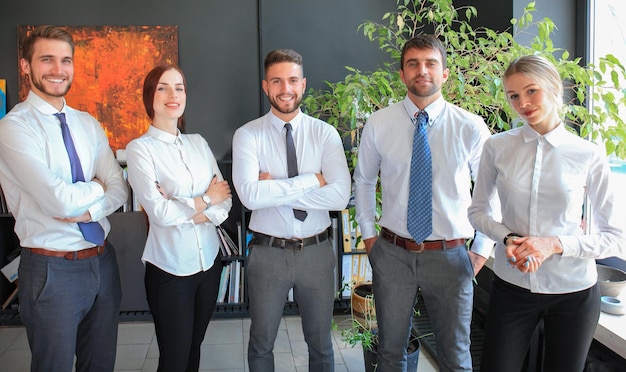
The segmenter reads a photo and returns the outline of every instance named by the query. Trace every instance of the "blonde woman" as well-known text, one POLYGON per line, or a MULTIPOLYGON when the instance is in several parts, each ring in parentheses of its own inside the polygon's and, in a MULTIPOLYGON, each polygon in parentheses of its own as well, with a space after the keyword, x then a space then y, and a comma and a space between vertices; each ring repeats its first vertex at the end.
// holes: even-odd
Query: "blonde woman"
POLYGON ((599 316, 600 304, 595 258, 623 254, 625 245, 623 224, 614 217, 615 201, 610 182, 609 167, 603 148, 568 131, 560 113, 563 101, 563 85, 556 67, 544 58, 530 54, 513 61, 505 72, 503 81, 508 101, 524 123, 521 127, 494 135, 485 143, 469 216, 474 227, 496 241, 494 279, 490 300, 481 368, 483 372, 520 371, 534 330, 542 319, 544 323, 544 371, 582 371, 599 316), (497 192, 500 199, 502 220, 495 220, 488 200, 497 192), (584 232, 581 219, 583 206, 590 211, 590 233, 584 232))

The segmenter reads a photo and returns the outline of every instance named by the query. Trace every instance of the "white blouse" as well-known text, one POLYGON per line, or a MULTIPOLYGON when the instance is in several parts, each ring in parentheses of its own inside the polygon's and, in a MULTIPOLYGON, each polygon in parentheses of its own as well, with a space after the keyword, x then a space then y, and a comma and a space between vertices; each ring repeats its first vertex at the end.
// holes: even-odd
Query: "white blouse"
POLYGON ((173 275, 185 276, 208 270, 213 264, 219 250, 219 240, 215 226, 221 224, 228 216, 232 203, 232 199, 227 199, 219 204, 211 206, 203 213, 212 221, 196 225, 191 218, 196 214, 193 198, 204 194, 215 174, 221 182, 223 178, 215 158, 203 137, 197 134, 183 134, 173 135, 151 126, 149 130, 142 136, 130 142, 126 147, 129 183, 149 218, 150 227, 142 259, 143 263, 148 262, 173 275), (154 184, 158 181, 168 198, 161 195, 154 184))
POLYGON ((469 214, 473 226, 496 241, 494 272, 499 277, 513 284, 536 293, 567 293, 586 289, 594 285, 597 279, 595 259, 617 255, 623 256, 626 251, 626 241, 624 237, 624 221, 619 221, 614 212, 617 208, 610 180, 610 169, 603 148, 568 131, 562 124, 545 135, 540 135, 526 123, 524 126, 494 135, 485 143, 469 214), (563 246, 563 255, 553 255, 543 262, 536 272, 524 273, 507 265, 504 249, 503 237, 512 232, 525 236, 545 237, 557 235, 563 246), (488 200, 497 191, 501 203, 502 223, 492 217, 493 211, 488 200), (583 208, 589 208, 588 221, 583 221, 583 208), (584 223, 589 224, 589 234, 585 232, 584 223))

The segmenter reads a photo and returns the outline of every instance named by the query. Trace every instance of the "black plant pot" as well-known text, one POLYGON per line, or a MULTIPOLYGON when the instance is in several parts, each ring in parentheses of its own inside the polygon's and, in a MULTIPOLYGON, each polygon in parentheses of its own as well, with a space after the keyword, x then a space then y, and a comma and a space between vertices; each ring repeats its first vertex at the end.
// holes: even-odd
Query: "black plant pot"
MULTIPOLYGON (((407 372, 417 372, 420 351, 421 345, 418 338, 412 338, 407 349, 407 372)), ((377 347, 375 343, 370 351, 367 348, 363 348, 365 365, 365 372, 376 372, 377 364, 377 347)))

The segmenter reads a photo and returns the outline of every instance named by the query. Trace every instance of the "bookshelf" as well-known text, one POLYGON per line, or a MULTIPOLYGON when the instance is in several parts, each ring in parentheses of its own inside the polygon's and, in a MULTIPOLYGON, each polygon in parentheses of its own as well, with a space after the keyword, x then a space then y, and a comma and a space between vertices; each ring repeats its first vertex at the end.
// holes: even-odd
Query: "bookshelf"
MULTIPOLYGON (((13 231, 15 222, 11 214, 6 211, 2 211, 0 214, 0 267, 3 267, 11 262, 16 256, 19 249, 19 241, 13 231)), ((10 282, 4 275, 0 274, 0 304, 4 304, 7 299, 13 294, 16 288, 16 282, 10 282)))
POLYGON ((227 247, 221 247, 227 250, 226 255, 222 253, 222 275, 220 279, 220 288, 218 294, 217 306, 214 313, 214 317, 239 317, 248 316, 249 312, 247 303, 247 290, 245 270, 245 262, 247 254, 247 248, 245 232, 246 211, 242 208, 238 199, 233 194, 233 209, 237 209, 235 213, 231 210, 230 219, 237 214, 239 218, 229 224, 231 229, 229 232, 228 227, 222 226, 222 231, 227 234, 222 241, 224 245, 231 245, 229 252, 227 247), (236 237, 230 240, 229 237, 236 237), (234 224, 234 232, 232 227, 234 224))
POLYGON ((337 213, 340 218, 340 232, 341 240, 339 245, 338 264, 341 266, 338 275, 340 285, 338 289, 340 291, 339 295, 339 299, 350 299, 352 284, 356 284, 372 281, 372 270, 366 253, 364 244, 361 240, 359 227, 350 221, 350 209, 345 209, 337 213))

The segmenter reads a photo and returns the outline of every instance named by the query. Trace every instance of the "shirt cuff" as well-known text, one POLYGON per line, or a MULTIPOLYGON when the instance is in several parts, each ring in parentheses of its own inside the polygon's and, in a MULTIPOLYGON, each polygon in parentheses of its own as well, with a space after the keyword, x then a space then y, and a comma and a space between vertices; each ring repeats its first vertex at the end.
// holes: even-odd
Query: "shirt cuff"
MULTIPOLYGON (((378 236, 377 235, 377 233, 376 228, 374 223, 370 224, 359 224, 359 228, 361 232, 361 236, 363 240, 378 236)), ((349 222, 352 223, 352 221, 349 222)))
POLYGON ((578 256, 578 251, 574 248, 578 246, 578 238, 574 236, 557 236, 561 243, 563 252, 560 254, 564 257, 568 256, 573 257, 578 256))
POLYGON ((477 234, 472 244, 471 249, 473 252, 485 258, 489 258, 494 248, 494 241, 490 239, 483 235, 477 234))
POLYGON ((214 207, 210 207, 203 212, 205 216, 207 216, 212 223, 217 226, 224 222, 228 217, 228 213, 223 209, 221 208, 217 208, 213 206, 214 207))
POLYGON ((98 186, 93 186, 94 192, 94 197, 97 201, 92 205, 88 209, 91 217, 91 221, 97 221, 105 217, 106 217, 105 212, 103 209, 104 207, 103 203, 104 197, 104 191, 103 186, 96 182, 92 182, 98 186))

